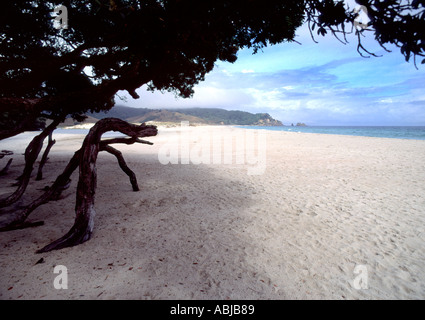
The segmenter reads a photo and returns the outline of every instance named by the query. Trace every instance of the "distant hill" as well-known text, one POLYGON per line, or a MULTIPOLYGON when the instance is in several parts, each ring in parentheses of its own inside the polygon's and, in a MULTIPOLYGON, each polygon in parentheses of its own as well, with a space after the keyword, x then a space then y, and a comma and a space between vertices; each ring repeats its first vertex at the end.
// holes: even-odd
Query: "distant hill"
POLYGON ((190 108, 186 109, 177 109, 180 113, 197 117, 204 119, 206 123, 213 124, 236 125, 249 125, 280 126, 284 125, 279 121, 274 119, 267 113, 257 113, 255 114, 244 111, 230 111, 222 109, 216 108, 190 108))
POLYGON ((115 106, 109 112, 91 113, 87 114, 91 120, 96 119, 102 119, 108 117, 114 117, 135 123, 139 123, 151 121, 162 122, 175 122, 188 121, 193 124, 234 125, 246 125, 269 126, 284 126, 279 120, 274 119, 267 113, 257 113, 255 114, 244 111, 230 111, 218 108, 196 108, 174 109, 158 109, 136 108, 121 106, 115 106))
POLYGON ((98 119, 101 119, 109 117, 119 118, 125 120, 130 118, 143 116, 143 115, 152 111, 154 111, 152 109, 142 108, 135 108, 123 106, 114 106, 112 109, 106 112, 92 113, 87 113, 87 115, 98 119))
POLYGON ((150 121, 163 122, 175 122, 188 121, 191 123, 207 123, 204 119, 194 116, 177 112, 166 110, 152 110, 142 115, 136 116, 125 119, 130 122, 137 123, 141 123, 150 121))

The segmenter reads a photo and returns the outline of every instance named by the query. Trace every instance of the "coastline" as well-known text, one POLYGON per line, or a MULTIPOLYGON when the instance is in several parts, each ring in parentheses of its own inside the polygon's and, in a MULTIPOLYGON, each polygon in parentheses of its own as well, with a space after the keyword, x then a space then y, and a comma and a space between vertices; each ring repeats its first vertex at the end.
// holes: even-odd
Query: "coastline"
POLYGON ((251 126, 253 127, 245 126, 241 126, 242 128, 259 129, 264 129, 276 131, 280 131, 302 133, 329 134, 369 137, 398 139, 417 140, 425 140, 425 126, 298 126, 270 127, 266 128, 251 126))
MULTIPOLYGON (((73 224, 76 186, 78 174, 74 172, 72 185, 64 194, 64 199, 44 205, 31 214, 28 221, 45 220, 44 226, 0 234, 0 299, 425 299, 425 272, 422 267, 425 260, 425 199, 425 167, 425 141, 334 135, 296 133, 266 130, 266 169, 261 175, 250 175, 246 172, 252 164, 225 163, 195 164, 161 164, 157 157, 165 143, 178 144, 184 130, 189 132, 191 150, 209 142, 214 134, 246 137, 248 129, 223 126, 199 126, 184 128, 160 128, 159 135, 148 139, 155 145, 117 146, 138 178, 141 191, 132 193, 129 182, 112 156, 100 153, 98 161, 98 184, 95 206, 97 213, 92 240, 78 246, 40 255, 34 251, 66 233, 73 224), (55 264, 67 266, 69 274, 69 289, 57 291, 53 286, 55 264), (357 289, 354 281, 358 274, 353 272, 358 265, 366 267, 368 278, 368 289, 357 289), (36 264, 41 257, 46 262, 36 264)), ((46 178, 42 182, 31 181, 26 201, 54 179, 80 145, 84 136, 70 134, 53 137, 57 140, 45 169, 46 178)), ((3 181, 9 181, 18 175, 23 165, 17 144, 12 141, 0 147, 15 151, 11 172, 3 181)), ((0 190, 2 194, 14 189, 3 183, 0 190)), ((228 152, 237 155, 236 143, 228 152)))

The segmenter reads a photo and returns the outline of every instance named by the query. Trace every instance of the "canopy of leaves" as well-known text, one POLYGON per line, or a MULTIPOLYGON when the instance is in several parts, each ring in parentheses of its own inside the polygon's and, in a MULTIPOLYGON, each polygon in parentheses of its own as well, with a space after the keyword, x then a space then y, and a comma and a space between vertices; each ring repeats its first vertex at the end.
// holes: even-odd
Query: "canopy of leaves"
MULTIPOLYGON (((45 1, 23 0, 3 2, 0 17, 0 120, 3 132, 0 139, 21 132, 27 128, 28 123, 34 122, 41 117, 54 118, 70 115, 80 119, 87 111, 109 110, 114 104, 114 96, 118 90, 127 90, 134 98, 138 97, 135 90, 145 84, 152 90, 164 90, 171 91, 182 97, 190 97, 196 84, 204 79, 205 75, 212 70, 217 60, 235 62, 239 49, 250 48, 255 52, 265 46, 294 40, 296 30, 304 23, 308 23, 312 31, 317 26, 317 33, 323 35, 330 32, 343 38, 357 14, 342 1, 326 0, 142 0, 79 0, 45 1), (54 8, 62 4, 67 8, 68 28, 57 29, 53 27, 55 17, 54 8), (24 117, 27 124, 17 122, 24 117)), ((400 47, 407 60, 413 57, 424 55, 424 1, 395 1, 363 0, 356 2, 368 8, 370 30, 381 45, 392 43, 400 47)), ((354 30, 359 36, 368 30, 354 30)))

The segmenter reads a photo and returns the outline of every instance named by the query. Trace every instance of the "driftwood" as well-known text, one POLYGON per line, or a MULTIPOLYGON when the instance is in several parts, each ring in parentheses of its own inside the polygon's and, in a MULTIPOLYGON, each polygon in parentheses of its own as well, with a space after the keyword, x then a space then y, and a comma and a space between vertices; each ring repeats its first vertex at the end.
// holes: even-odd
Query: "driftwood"
POLYGON ((28 146, 25 151, 25 165, 23 173, 19 180, 17 189, 10 195, 5 198, 0 199, 0 208, 6 207, 12 205, 20 199, 24 193, 28 185, 32 171, 33 171, 33 167, 42 148, 43 142, 48 135, 55 130, 57 126, 61 121, 60 119, 55 120, 38 135, 35 137, 33 139, 28 146))
POLYGON ((1 159, 5 156, 9 155, 13 155, 13 152, 8 150, 1 150, 0 153, 0 159, 1 159))
POLYGON ((13 158, 12 158, 10 159, 9 159, 6 165, 0 172, 0 176, 6 175, 11 164, 13 160, 13 158))
POLYGON ((100 151, 105 151, 109 153, 114 155, 117 159, 120 167, 128 176, 133 189, 133 191, 139 191, 139 189, 136 176, 132 170, 128 167, 120 151, 110 146, 110 144, 118 143, 131 144, 136 143, 134 142, 148 144, 152 145, 151 142, 140 139, 137 137, 132 137, 130 138, 119 138, 104 140, 100 141, 100 151))
MULTIPOLYGON (((53 200, 58 200, 62 192, 70 186, 71 180, 70 178, 73 173, 79 166, 81 159, 82 149, 78 149, 72 157, 62 173, 56 179, 52 186, 43 188, 45 192, 39 197, 28 205, 24 207, 24 209, 2 218, 0 221, 0 232, 26 228, 44 224, 41 222, 30 224, 25 221, 28 217, 36 208, 53 200)), ((153 145, 152 143, 135 137, 133 138, 120 138, 101 140, 100 145, 100 151, 106 151, 114 154, 117 158, 120 166, 129 177, 134 191, 139 191, 136 176, 132 170, 128 168, 121 152, 109 146, 109 144, 114 144, 121 143, 126 144, 141 143, 153 145)))
POLYGON ((106 151, 109 153, 113 154, 117 159, 120 167, 129 177, 131 185, 132 185, 133 191, 139 191, 139 189, 136 176, 134 172, 128 167, 120 151, 110 146, 104 146, 102 151, 106 151))
POLYGON ((80 160, 81 150, 78 150, 71 159, 66 167, 62 173, 56 179, 52 186, 48 188, 42 195, 30 204, 26 206, 23 210, 18 213, 16 213, 12 216, 10 216, 10 220, 3 221, 3 223, 0 223, 0 231, 8 231, 16 229, 22 229, 25 224, 25 221, 28 217, 35 209, 53 199, 57 199, 62 191, 69 187, 70 181, 70 177, 74 171, 78 168, 80 160))
MULTIPOLYGON (((0 176, 6 175, 13 160, 13 158, 12 158, 10 159, 9 159, 5 167, 1 170, 0 171, 0 176)), ((6 156, 11 155, 13 155, 13 152, 8 150, 1 150, 0 153, 0 159, 1 159, 6 156)))
POLYGON ((0 229, 1 232, 7 231, 11 231, 16 230, 23 229, 31 227, 35 227, 44 225, 44 221, 37 221, 35 222, 25 222, 18 224, 11 224, 5 227, 0 229))
POLYGON ((109 152, 116 157, 121 168, 130 177, 130 182, 134 191, 139 191, 136 176, 133 171, 129 169, 120 151, 110 146, 110 144, 122 143, 127 144, 139 143, 152 144, 152 143, 138 138, 140 137, 157 135, 156 127, 143 125, 139 126, 132 125, 118 119, 110 118, 99 121, 92 129, 87 136, 83 144, 83 148, 77 150, 62 173, 56 179, 52 186, 45 188, 42 195, 18 212, 14 212, 10 215, 2 215, 0 223, 0 231, 7 231, 43 225, 43 221, 29 223, 25 221, 31 213, 40 206, 48 202, 59 198, 63 190, 67 189, 71 182, 70 176, 80 166, 80 175, 77 190, 76 218, 75 223, 68 234, 37 252, 43 252, 75 245, 85 241, 89 239, 93 228, 93 220, 95 213, 93 208, 94 202, 94 196, 96 185, 96 170, 95 163, 98 152, 103 151, 109 152), (131 136, 129 138, 120 138, 100 140, 102 133, 112 130, 119 131, 131 136))
POLYGON ((52 137, 52 133, 51 131, 48 137, 48 144, 46 148, 40 161, 40 162, 36 178, 36 180, 42 180, 42 171, 44 166, 48 159, 48 155, 51 149, 56 142, 56 140, 53 140, 52 137))
POLYGON ((140 137, 153 136, 157 134, 157 128, 153 126, 143 124, 139 126, 131 124, 119 119, 113 118, 106 118, 97 122, 89 132, 84 141, 82 148, 78 151, 82 154, 78 156, 79 160, 79 179, 77 187, 76 202, 76 216, 74 224, 70 230, 64 236, 36 252, 40 253, 77 245, 90 239, 93 231, 95 214, 94 204, 97 178, 96 169, 96 162, 99 151, 103 150, 107 151, 111 151, 109 144, 114 143, 127 143, 129 144, 137 142, 146 143, 145 141, 137 139, 140 137), (101 142, 102 133, 113 130, 123 133, 131 137, 128 139, 112 139, 101 142))

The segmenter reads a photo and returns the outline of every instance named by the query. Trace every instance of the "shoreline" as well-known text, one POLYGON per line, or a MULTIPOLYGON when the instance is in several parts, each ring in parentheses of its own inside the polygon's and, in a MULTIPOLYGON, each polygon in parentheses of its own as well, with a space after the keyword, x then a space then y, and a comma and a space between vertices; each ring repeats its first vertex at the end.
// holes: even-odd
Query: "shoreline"
MULTIPOLYGON (((35 254, 36 250, 63 235, 73 225, 76 185, 79 173, 73 173, 71 186, 64 194, 64 199, 46 204, 31 214, 27 221, 45 220, 44 226, 0 233, 0 299, 278 299, 425 299, 425 272, 422 267, 425 260, 424 238, 425 234, 425 167, 425 141, 321 134, 302 135, 289 132, 266 130, 266 169, 261 175, 248 175, 247 170, 252 163, 236 163, 235 158, 228 164, 160 164, 157 156, 165 143, 178 144, 183 131, 177 127, 160 131, 158 136, 149 138, 155 145, 116 146, 123 154, 130 168, 136 173, 142 191, 133 192, 129 182, 112 156, 101 153, 98 160, 98 183, 95 205, 97 213, 93 238, 78 246, 44 254, 35 254), (69 275, 68 290, 58 290, 53 287, 55 265, 66 265, 69 275), (356 278, 367 271, 368 289, 356 288, 356 278), (363 273, 354 273, 356 266, 364 266, 363 273), (35 263, 43 257, 44 263, 35 263)), ((45 179, 38 182, 32 179, 24 203, 40 193, 39 189, 51 183, 80 145, 82 137, 58 135, 45 170, 45 179)), ((246 138, 248 128, 199 126, 185 128, 190 134, 190 149, 206 145, 214 133, 246 138)), ((22 156, 16 151, 10 174, 3 179, 0 195, 14 190, 8 185, 23 167, 22 156)), ((1 149, 18 150, 25 149, 12 142, 1 144, 1 149)), ((235 146, 226 151, 236 157, 238 153, 235 146)))
MULTIPOLYGON (((197 123, 190 123, 189 127, 230 127, 244 129, 260 130, 277 131, 299 133, 328 134, 336 135, 351 136, 370 137, 396 139, 425 141, 425 126, 269 126, 247 125, 221 125, 197 123), (402 133, 388 132, 389 129, 394 129, 395 127, 399 130, 410 129, 421 129, 421 131, 414 134, 404 132, 402 136, 399 135, 402 133), (346 130, 368 130, 364 132, 343 132, 346 130), (383 130, 387 130, 387 133, 380 132, 376 132, 377 129, 383 130)), ((177 128, 181 126, 181 123, 148 121, 147 124, 157 125, 159 129, 166 129, 177 128)), ((89 123, 80 125, 64 127, 59 129, 66 130, 81 129, 86 130, 90 129, 95 123, 89 123)))

